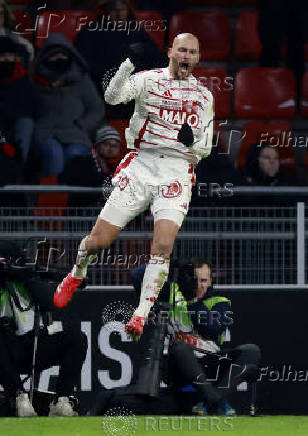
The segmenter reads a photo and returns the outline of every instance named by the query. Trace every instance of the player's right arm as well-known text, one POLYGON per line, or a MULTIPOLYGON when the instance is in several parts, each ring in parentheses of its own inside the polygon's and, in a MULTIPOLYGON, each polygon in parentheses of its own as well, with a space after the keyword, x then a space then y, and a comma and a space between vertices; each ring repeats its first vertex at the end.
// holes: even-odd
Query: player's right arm
POLYGON ((128 57, 120 66, 118 70, 114 76, 111 80, 105 92, 105 100, 108 104, 115 105, 122 103, 126 103, 132 100, 137 98, 141 91, 143 84, 143 74, 131 75, 135 68, 135 67, 128 57))

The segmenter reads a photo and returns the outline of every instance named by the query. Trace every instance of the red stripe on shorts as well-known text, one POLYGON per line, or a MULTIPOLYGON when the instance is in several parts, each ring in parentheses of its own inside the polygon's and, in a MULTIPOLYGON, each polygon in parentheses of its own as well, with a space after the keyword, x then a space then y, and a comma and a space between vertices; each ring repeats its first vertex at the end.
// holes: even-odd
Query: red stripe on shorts
POLYGON ((196 182, 196 180, 194 172, 194 165, 195 164, 191 163, 190 162, 188 170, 188 174, 192 174, 191 181, 192 185, 194 186, 196 182))
POLYGON ((132 152, 126 156, 124 161, 120 164, 117 167, 114 173, 113 177, 115 177, 120 171, 128 166, 132 160, 134 158, 138 155, 136 154, 138 153, 132 152))

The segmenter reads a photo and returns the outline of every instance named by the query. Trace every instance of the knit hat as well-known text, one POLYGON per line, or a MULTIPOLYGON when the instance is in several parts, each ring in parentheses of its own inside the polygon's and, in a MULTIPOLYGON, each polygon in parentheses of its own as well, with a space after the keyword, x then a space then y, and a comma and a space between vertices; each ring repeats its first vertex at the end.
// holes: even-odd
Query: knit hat
POLYGON ((0 55, 6 53, 16 53, 17 51, 17 46, 15 42, 14 42, 12 38, 5 36, 0 36, 0 55))
POLYGON ((106 125, 102 127, 97 131, 94 146, 98 145, 98 144, 106 141, 112 139, 116 140, 120 142, 121 142, 121 138, 119 132, 115 129, 108 125, 106 125))

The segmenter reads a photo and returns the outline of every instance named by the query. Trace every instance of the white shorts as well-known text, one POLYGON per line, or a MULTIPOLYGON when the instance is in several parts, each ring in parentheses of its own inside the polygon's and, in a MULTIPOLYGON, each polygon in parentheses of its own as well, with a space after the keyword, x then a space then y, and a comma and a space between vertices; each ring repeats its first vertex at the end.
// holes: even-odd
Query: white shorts
POLYGON ((184 218, 187 213, 191 196, 191 190, 194 179, 194 168, 192 164, 181 158, 168 156, 154 152, 141 150, 143 151, 128 153, 122 160, 116 170, 112 182, 114 188, 99 216, 100 218, 105 220, 116 226, 123 228, 130 221, 150 206, 155 221, 162 219, 169 219, 175 222, 180 227, 184 218))

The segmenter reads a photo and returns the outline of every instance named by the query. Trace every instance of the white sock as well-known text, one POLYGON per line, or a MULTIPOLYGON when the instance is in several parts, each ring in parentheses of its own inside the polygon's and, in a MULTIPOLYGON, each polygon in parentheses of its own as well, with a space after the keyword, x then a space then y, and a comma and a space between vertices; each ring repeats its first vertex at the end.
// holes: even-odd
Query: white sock
POLYGON ((95 254, 88 254, 88 250, 86 250, 85 245, 85 241, 85 237, 81 242, 79 247, 75 265, 74 266, 72 272, 72 277, 82 279, 86 278, 87 274, 87 269, 89 265, 98 256, 95 254))
POLYGON ((144 274, 141 293, 139 305, 137 309, 135 310, 134 315, 141 316, 147 318, 150 311, 162 288, 164 284, 167 279, 169 272, 169 260, 161 256, 151 255, 150 260, 145 270, 145 274, 144 274))

